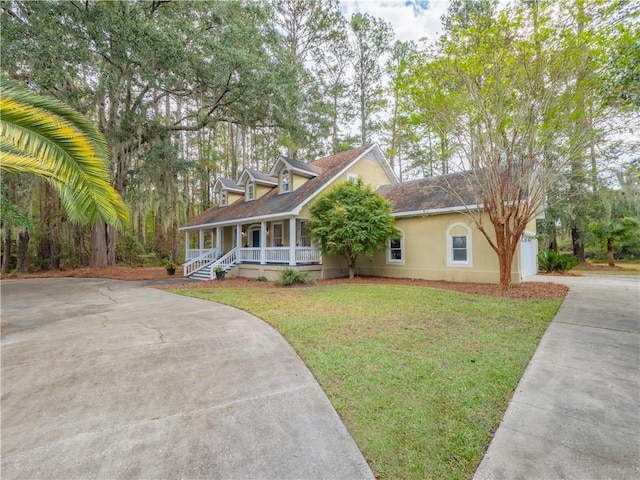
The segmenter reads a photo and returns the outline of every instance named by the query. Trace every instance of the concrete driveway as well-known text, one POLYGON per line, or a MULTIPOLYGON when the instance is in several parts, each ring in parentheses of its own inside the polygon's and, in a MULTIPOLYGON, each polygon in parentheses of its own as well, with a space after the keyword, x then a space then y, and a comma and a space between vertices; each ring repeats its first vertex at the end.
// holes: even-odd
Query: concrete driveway
POLYGON ((370 469, 316 381, 294 351, 275 330, 253 316, 225 306, 146 288, 141 283, 79 279, 2 280, 2 381, 2 451, 1 474, 3 479, 141 478, 292 479, 344 479, 373 478, 370 469))
POLYGON ((569 285, 570 292, 542 339, 518 386, 511 402, 482 462, 475 475, 475 480, 492 479, 640 479, 640 278, 612 276, 552 277, 533 277, 532 281, 552 281, 569 285))

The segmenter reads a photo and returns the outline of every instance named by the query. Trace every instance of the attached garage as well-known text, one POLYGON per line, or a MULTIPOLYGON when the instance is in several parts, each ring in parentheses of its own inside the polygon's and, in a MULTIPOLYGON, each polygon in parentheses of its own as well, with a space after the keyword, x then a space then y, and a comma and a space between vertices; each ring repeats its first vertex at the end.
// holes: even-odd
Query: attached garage
POLYGON ((520 244, 521 252, 521 263, 520 270, 523 279, 529 277, 538 273, 537 262, 537 241, 534 235, 526 233, 522 236, 520 244))

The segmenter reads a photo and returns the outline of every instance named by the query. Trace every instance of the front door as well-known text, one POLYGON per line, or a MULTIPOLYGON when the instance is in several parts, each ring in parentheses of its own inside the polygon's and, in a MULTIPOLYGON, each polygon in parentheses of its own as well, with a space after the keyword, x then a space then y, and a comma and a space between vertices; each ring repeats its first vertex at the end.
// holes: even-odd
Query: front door
POLYGON ((251 242, 252 240, 251 246, 254 247, 260 247, 260 230, 256 229, 255 229, 251 231, 251 242))

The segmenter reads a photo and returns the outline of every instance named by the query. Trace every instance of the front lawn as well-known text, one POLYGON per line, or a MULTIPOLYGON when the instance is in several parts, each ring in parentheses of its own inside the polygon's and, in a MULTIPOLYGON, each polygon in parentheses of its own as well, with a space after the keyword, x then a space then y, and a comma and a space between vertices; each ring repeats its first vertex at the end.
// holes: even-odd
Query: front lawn
POLYGON ((262 288, 240 287, 236 288, 182 289, 174 292, 231 305, 260 317, 276 328, 299 353, 326 393, 377 476, 385 479, 470 478, 475 471, 526 366, 547 326, 560 306, 561 300, 525 300, 494 298, 415 286, 343 284, 289 289, 273 287, 262 288))

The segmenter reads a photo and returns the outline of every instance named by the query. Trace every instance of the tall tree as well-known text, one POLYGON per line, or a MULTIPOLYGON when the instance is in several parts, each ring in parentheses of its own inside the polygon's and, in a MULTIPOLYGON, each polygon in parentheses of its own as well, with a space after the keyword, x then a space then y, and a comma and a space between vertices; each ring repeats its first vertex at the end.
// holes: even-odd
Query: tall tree
MULTIPOLYGON (((465 16, 465 21, 455 26, 455 35, 444 36, 425 67, 429 77, 429 85, 444 86, 442 101, 421 103, 424 118, 431 118, 440 125, 448 125, 458 154, 463 160, 461 167, 472 168, 463 175, 479 209, 468 208, 465 213, 476 225, 498 256, 501 288, 510 288, 512 265, 520 238, 527 226, 542 209, 546 191, 550 183, 566 165, 560 161, 547 164, 542 161, 544 149, 553 144, 555 127, 569 120, 568 111, 562 107, 566 101, 556 92, 561 91, 568 74, 562 67, 561 51, 535 49, 537 40, 551 46, 559 40, 546 30, 542 38, 530 38, 531 20, 521 8, 505 11, 486 19, 485 14, 465 16), (535 81, 541 72, 547 80, 542 87, 535 81)), ((459 194, 453 186, 448 186, 452 194, 459 194)), ((416 72, 420 81, 422 72, 416 72)))
MULTIPOLYGON (((33 87, 62 99, 95 118, 106 138, 114 160, 114 187, 126 198, 131 185, 145 189, 134 194, 136 198, 150 197, 153 201, 144 203, 150 208, 168 187, 176 197, 187 171, 178 167, 182 161, 194 161, 185 145, 195 133, 224 121, 234 132, 256 128, 296 129, 296 120, 287 108, 286 98, 296 93, 296 72, 271 21, 270 11, 265 5, 239 2, 133 2, 7 2, 2 4, 3 55, 0 60, 3 70, 28 81, 33 87), (166 161, 177 163, 163 176, 158 172, 146 181, 135 181, 149 150, 164 145, 181 153, 166 156, 166 161), (153 185, 160 179, 163 185, 153 185)), ((101 265, 115 261, 115 231, 99 224, 93 232, 92 265, 101 265)), ((184 217, 184 212, 173 210, 167 212, 172 230, 184 217)), ((230 162, 236 169, 239 159, 235 157, 230 162)), ((171 233, 159 231, 161 236, 171 233)))
POLYGON ((389 23, 366 14, 355 13, 350 20, 350 28, 354 55, 353 64, 355 72, 354 92, 357 99, 360 124, 360 135, 362 144, 368 143, 376 129, 376 114, 382 110, 385 104, 385 99, 383 85, 383 71, 384 59, 390 48, 394 36, 393 31, 389 23))

